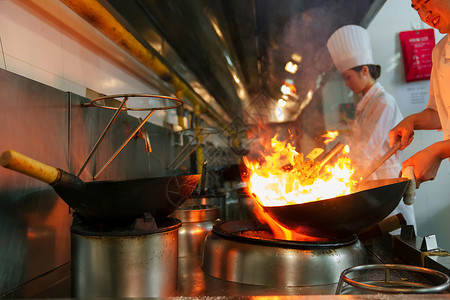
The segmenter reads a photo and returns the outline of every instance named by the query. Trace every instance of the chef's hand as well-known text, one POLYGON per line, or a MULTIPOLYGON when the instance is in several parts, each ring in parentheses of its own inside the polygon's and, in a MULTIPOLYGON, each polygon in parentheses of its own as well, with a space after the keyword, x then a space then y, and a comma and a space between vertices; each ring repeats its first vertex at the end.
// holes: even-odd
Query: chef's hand
POLYGON ((420 188, 419 187, 421 183, 427 181, 434 180, 439 168, 442 161, 442 158, 438 148, 438 142, 418 152, 408 159, 402 163, 402 168, 405 169, 409 166, 412 166, 414 171, 414 175, 416 182, 416 188, 420 188))
POLYGON ((414 137, 414 125, 413 121, 409 118, 405 118, 390 131, 389 134, 390 145, 391 147, 398 141, 402 142, 401 143, 400 151, 406 148, 412 141, 414 137))

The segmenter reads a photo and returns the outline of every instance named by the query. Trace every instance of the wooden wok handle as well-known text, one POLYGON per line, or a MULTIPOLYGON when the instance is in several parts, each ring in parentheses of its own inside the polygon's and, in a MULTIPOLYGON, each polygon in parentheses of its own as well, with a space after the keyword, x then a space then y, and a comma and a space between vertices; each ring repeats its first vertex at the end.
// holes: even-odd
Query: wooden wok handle
POLYGON ((42 181, 46 183, 50 184, 56 181, 60 176, 60 171, 56 168, 46 165, 40 162, 30 158, 20 153, 13 150, 6 150, 1 154, 0 159, 0 164, 4 167, 24 174, 42 181))
POLYGON ((378 223, 360 231, 357 234, 359 238, 362 242, 370 240, 374 238, 393 231, 402 227, 403 226, 407 225, 406 219, 404 217, 402 213, 398 213, 398 214, 388 217, 384 219, 378 223))

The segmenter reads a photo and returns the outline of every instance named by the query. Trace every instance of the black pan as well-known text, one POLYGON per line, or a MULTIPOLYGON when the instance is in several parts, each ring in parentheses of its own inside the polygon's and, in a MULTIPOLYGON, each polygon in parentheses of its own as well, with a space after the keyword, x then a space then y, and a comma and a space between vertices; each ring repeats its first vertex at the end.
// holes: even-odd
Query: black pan
POLYGON ((53 167, 44 164, 12 150, 7 150, 0 157, 0 165, 38 179, 49 184, 68 205, 84 218, 97 222, 112 222, 132 220, 138 217, 142 217, 145 212, 156 218, 167 216, 178 208, 191 194, 200 179, 201 174, 182 176, 160 177, 127 180, 123 181, 104 181, 84 182, 74 175, 53 167))
POLYGON ((377 223, 389 215, 399 203, 405 193, 409 180, 402 178, 368 181, 362 184, 359 191, 348 195, 317 201, 291 205, 281 206, 265 206, 264 208, 271 217, 283 226, 296 232, 305 235, 323 238, 336 239, 343 238, 356 233, 372 225, 377 223))

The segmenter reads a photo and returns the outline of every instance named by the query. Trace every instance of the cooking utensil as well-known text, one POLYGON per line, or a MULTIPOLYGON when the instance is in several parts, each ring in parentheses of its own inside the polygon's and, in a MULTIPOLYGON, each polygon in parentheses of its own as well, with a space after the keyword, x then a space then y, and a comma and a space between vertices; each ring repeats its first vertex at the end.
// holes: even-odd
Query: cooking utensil
POLYGON ((154 217, 163 217, 168 215, 178 208, 190 195, 200 179, 201 174, 182 176, 161 177, 136 179, 121 181, 110 181, 84 182, 74 175, 53 167, 44 164, 12 150, 7 150, 0 155, 0 163, 3 167, 8 168, 40 180, 49 184, 67 204, 83 217, 90 220, 102 222, 112 222, 130 220, 140 217, 145 213, 149 213, 154 217))
POLYGON ((410 180, 403 178, 390 179, 369 181, 362 182, 359 191, 351 194, 328 199, 298 204, 279 206, 265 206, 264 208, 272 218, 285 227, 301 234, 317 237, 333 239, 342 238, 358 232, 365 228, 377 223, 390 214, 396 207, 404 194, 410 180))
POLYGON ((341 142, 337 142, 335 146, 320 160, 320 165, 319 170, 340 152, 341 152, 344 147, 345 147, 341 142))
POLYGON ((401 144, 399 140, 398 142, 393 145, 379 160, 374 162, 368 169, 368 170, 361 178, 360 182, 364 181, 375 171, 397 151, 401 148, 401 144))

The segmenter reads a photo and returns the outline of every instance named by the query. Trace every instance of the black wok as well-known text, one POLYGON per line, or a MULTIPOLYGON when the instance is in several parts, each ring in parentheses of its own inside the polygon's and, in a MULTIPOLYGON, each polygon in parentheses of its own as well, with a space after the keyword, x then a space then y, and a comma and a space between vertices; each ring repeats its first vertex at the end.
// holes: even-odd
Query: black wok
POLYGON ((44 164, 12 150, 7 150, 0 157, 0 165, 38 179, 49 184, 68 205, 84 218, 92 221, 105 223, 132 220, 138 217, 142 217, 144 213, 150 213, 154 218, 167 216, 178 208, 190 195, 200 179, 201 175, 174 176, 136 179, 121 181, 104 181, 84 182, 74 175, 53 167, 44 164))
POLYGON ((287 228, 301 234, 322 238, 337 239, 346 237, 372 225, 377 223, 389 215, 399 203, 405 192, 410 180, 403 178, 397 178, 395 179, 377 180, 364 182, 359 191, 348 195, 322 200, 300 204, 281 206, 264 206, 265 211, 276 221, 287 228))

